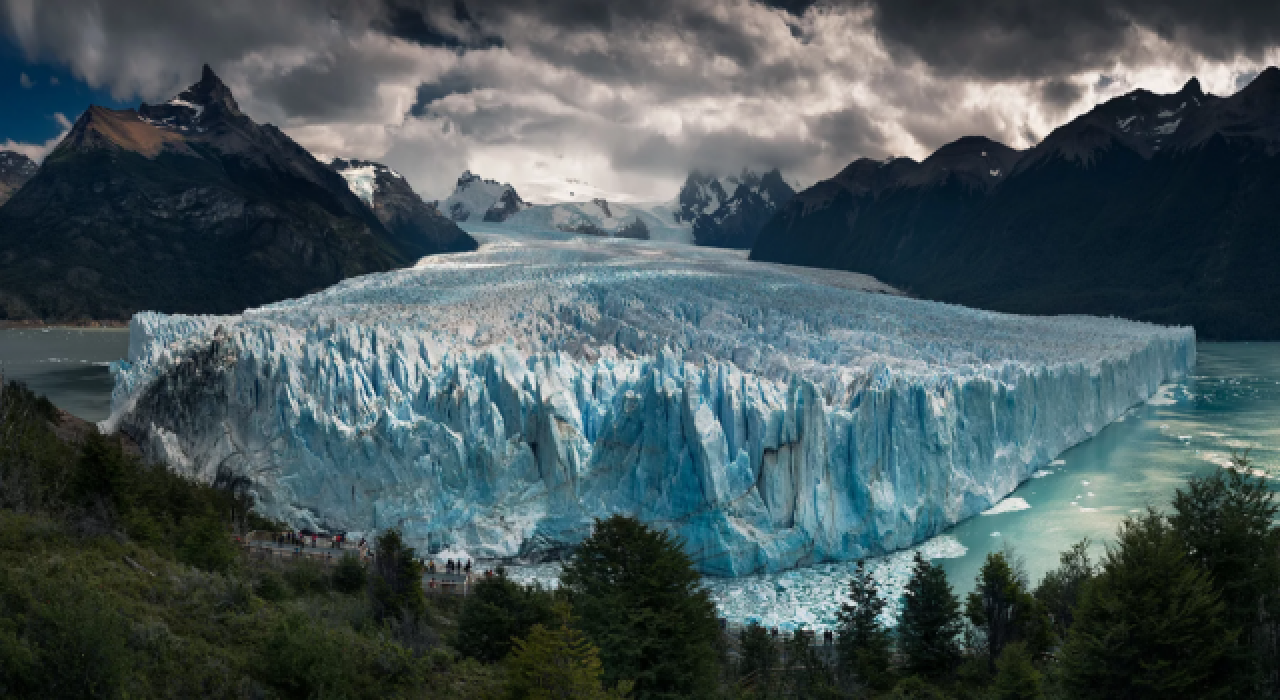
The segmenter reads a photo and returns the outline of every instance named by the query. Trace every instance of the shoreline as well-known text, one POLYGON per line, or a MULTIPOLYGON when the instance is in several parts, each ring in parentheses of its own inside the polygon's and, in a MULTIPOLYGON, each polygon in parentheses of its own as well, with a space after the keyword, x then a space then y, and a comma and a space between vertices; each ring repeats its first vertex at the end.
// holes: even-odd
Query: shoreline
POLYGON ((23 330, 27 329, 46 330, 123 330, 129 328, 129 321, 111 320, 88 320, 82 321, 48 322, 37 320, 0 320, 0 330, 23 330))

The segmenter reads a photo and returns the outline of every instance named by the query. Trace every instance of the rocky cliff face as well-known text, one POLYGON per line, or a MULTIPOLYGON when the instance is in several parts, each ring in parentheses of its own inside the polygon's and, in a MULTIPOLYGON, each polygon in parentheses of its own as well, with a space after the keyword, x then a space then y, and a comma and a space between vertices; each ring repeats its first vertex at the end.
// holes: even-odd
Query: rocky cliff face
POLYGON ((734 248, 750 248, 760 230, 778 208, 786 204, 794 195, 794 191, 783 179, 778 170, 774 169, 761 175, 744 170, 742 174, 721 179, 696 172, 689 175, 678 197, 677 221, 692 223, 694 240, 698 245, 734 248))
POLYGON ((242 113, 229 90, 206 65, 201 80, 165 105, 142 105, 136 110, 111 110, 95 106, 85 112, 31 180, 0 211, 0 318, 125 319, 141 309, 199 313, 226 313, 315 291, 351 276, 410 264, 425 255, 449 248, 432 237, 394 234, 350 189, 342 177, 271 125, 259 125, 242 113))
POLYGON ((441 214, 435 206, 427 203, 416 193, 404 177, 389 167, 370 161, 335 159, 330 165, 347 179, 352 191, 366 203, 394 238, 405 243, 424 242, 439 252, 462 252, 476 249, 476 242, 452 221, 441 214))
POLYGON ((969 137, 945 146, 921 164, 903 157, 889 162, 858 160, 835 177, 798 194, 762 231, 752 251, 753 259, 864 272, 923 297, 1016 313, 1114 315, 1169 324, 1194 325, 1202 338, 1237 339, 1280 339, 1280 321, 1273 312, 1280 303, 1280 257, 1275 254, 1276 202, 1280 197, 1280 70, 1269 68, 1238 94, 1225 98, 1205 94, 1194 79, 1176 94, 1160 95, 1140 90, 1112 99, 1051 133, 1036 147, 1020 153, 988 139, 969 137))
POLYGON ((25 155, 11 151, 0 151, 0 207, 37 172, 38 165, 25 155))

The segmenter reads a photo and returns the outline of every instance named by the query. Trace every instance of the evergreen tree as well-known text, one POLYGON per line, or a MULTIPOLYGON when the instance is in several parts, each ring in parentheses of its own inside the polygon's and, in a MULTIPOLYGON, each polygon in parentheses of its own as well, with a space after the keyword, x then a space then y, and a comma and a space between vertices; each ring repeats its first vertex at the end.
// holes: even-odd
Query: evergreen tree
POLYGON ((972 625, 984 634, 990 669, 994 670, 998 659, 1007 645, 1019 640, 1034 654, 1044 653, 1051 645, 1050 624, 1043 607, 1027 590, 1026 578, 1020 567, 1012 562, 1012 555, 1005 552, 993 552, 988 554, 975 583, 975 590, 969 594, 966 606, 966 615, 972 625))
POLYGON ((772 696, 774 682, 773 672, 778 668, 778 650, 768 630, 756 622, 752 622, 740 632, 740 651, 739 672, 741 683, 754 689, 756 698, 767 698, 772 696))
POLYGON ((1073 617, 1083 586, 1095 575, 1095 569, 1088 552, 1090 542, 1087 538, 1075 544, 1067 551, 1060 554, 1060 564, 1058 568, 1047 573, 1035 591, 1034 596, 1042 604, 1052 620, 1053 628, 1059 639, 1065 639, 1073 621, 1073 617))
POLYGON ((957 638, 962 626, 958 602, 941 568, 933 566, 917 552, 913 572, 906 588, 898 631, 899 649, 906 656, 906 670, 930 677, 938 677, 949 673, 961 658, 957 638))
POLYGON ((1116 547, 1108 548, 1098 576, 1086 584, 1061 656, 1064 686, 1074 699, 1224 698, 1233 696, 1228 658, 1237 636, 1225 623, 1225 608, 1208 575, 1185 555, 1182 544, 1162 515, 1151 510, 1146 515, 1123 522, 1116 547))
POLYGON ((549 627, 541 624, 534 625, 524 639, 516 639, 507 665, 508 669, 507 693, 510 700, 613 700, 627 697, 630 690, 630 682, 622 682, 607 692, 601 684, 602 667, 597 650, 580 631, 572 628, 569 607, 561 602, 555 606, 554 615, 558 623, 549 627))
POLYGON ((1280 530, 1273 525, 1277 509, 1273 494, 1263 480, 1250 476, 1247 458, 1236 456, 1234 469, 1215 472, 1208 476, 1190 478, 1187 488, 1176 491, 1170 521, 1192 561, 1208 572, 1226 607, 1228 625, 1240 631, 1240 642, 1232 656, 1240 696, 1275 697, 1280 693, 1274 674, 1280 670, 1275 653, 1276 624, 1280 619, 1280 530))
POLYGON ((1020 642, 1012 642, 1005 646, 996 664, 996 676, 991 688, 990 696, 992 700, 1042 700, 1044 696, 1041 673, 1034 666, 1031 655, 1024 644, 1020 642))
POLYGON ((426 603, 422 585, 423 566, 415 557, 415 550, 406 546, 398 530, 390 529, 377 538, 374 563, 370 584, 370 590, 375 614, 380 620, 403 616, 413 619, 421 618, 426 612, 426 603))
POLYGON ((788 696, 794 698, 817 698, 828 697, 834 690, 829 670, 818 655, 813 645, 814 637, 811 631, 797 629, 786 644, 786 673, 790 690, 788 696))
POLYGON ((617 515, 596 522, 593 533, 577 548, 562 572, 561 584, 581 618, 581 627, 599 648, 607 684, 634 679, 636 697, 645 700, 653 698, 705 697, 711 694, 717 679, 717 644, 720 632, 715 609, 680 541, 662 531, 651 529, 633 518, 617 515))
POLYGON ((496 576, 484 578, 473 587, 463 606, 458 623, 456 647, 461 654, 487 662, 499 661, 508 655, 516 638, 525 637, 535 625, 551 626, 556 621, 551 593, 538 587, 525 587, 509 579, 503 569, 499 568, 496 576))
POLYGON ((852 673, 862 684, 882 690, 892 682, 889 670, 892 639, 889 630, 882 624, 880 617, 887 603, 880 595, 874 581, 863 562, 859 562, 850 583, 850 595, 837 614, 838 653, 841 666, 846 673, 852 673))

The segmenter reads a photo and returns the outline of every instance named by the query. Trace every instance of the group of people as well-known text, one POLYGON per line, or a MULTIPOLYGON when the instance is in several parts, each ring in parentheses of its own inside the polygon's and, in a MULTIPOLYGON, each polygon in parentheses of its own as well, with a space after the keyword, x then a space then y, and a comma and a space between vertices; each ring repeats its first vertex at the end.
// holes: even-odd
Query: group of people
MULTIPOLYGON (((465 564, 460 560, 448 559, 445 564, 445 572, 449 574, 456 574, 460 575, 464 574, 469 575, 472 570, 472 563, 469 558, 465 564)), ((428 573, 437 573, 437 568, 436 561, 433 559, 426 564, 426 569, 428 573)))

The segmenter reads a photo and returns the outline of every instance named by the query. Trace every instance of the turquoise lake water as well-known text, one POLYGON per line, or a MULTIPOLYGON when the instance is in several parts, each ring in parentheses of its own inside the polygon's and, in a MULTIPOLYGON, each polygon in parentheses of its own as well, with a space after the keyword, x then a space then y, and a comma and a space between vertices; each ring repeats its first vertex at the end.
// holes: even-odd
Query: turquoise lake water
MULTIPOLYGON (((1164 387, 1156 398, 1135 408, 1091 439, 1065 452, 1058 461, 1015 491, 1005 503, 1027 508, 974 517, 953 527, 921 548, 945 569, 958 593, 968 592, 986 553, 1009 546, 1021 557, 1033 582, 1057 565, 1058 553, 1084 537, 1092 539, 1096 554, 1111 540, 1122 519, 1149 506, 1166 509, 1174 492, 1190 475, 1219 470, 1235 451, 1248 454, 1253 467, 1280 477, 1280 343, 1199 344, 1196 370, 1164 387)), ((7 379, 19 379, 77 416, 96 421, 108 416, 112 383, 106 364, 127 355, 127 330, 24 330, 0 330, 0 372, 7 379)), ((823 627, 830 621, 852 564, 832 564, 771 575, 707 581, 724 614, 737 622, 753 618, 786 627, 797 621, 811 627, 823 627)), ((874 560, 871 567, 887 593, 899 592, 910 567, 910 551, 874 560)), ((519 574, 528 580, 554 578, 554 567, 530 567, 519 574)))
POLYGON ((951 528, 947 533, 967 549, 965 556, 940 560, 957 590, 969 591, 986 553, 1009 545, 1023 558, 1033 582, 1058 564, 1058 553, 1083 537, 1091 538, 1099 554, 1104 543, 1111 541, 1122 519, 1149 506, 1167 509, 1174 491, 1192 474, 1204 474, 1220 468, 1233 454, 1247 454, 1254 468, 1280 476, 1280 344, 1263 343, 1199 344, 1197 364, 1190 376, 1166 386, 1158 397, 1130 411, 1124 420, 1104 428, 1098 435, 1061 455, 1062 465, 1048 467, 1053 473, 1026 482, 1011 496, 1024 499, 1030 509, 972 518, 951 528))

